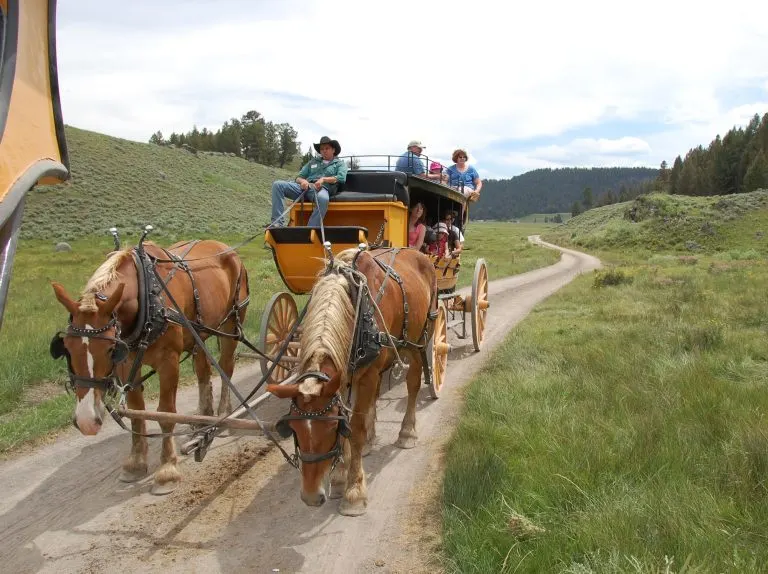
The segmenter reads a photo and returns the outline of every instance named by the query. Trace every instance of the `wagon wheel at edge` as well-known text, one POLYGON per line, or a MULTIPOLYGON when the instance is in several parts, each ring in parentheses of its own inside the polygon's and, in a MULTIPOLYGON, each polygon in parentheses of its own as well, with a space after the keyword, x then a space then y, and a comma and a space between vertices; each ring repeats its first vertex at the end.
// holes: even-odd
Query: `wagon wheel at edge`
POLYGON ((475 351, 480 351, 482 344, 486 322, 487 310, 489 305, 488 300, 488 279, 487 266, 484 259, 479 258, 476 262, 471 295, 471 309, 470 307, 473 344, 475 351))
POLYGON ((447 312, 444 302, 440 301, 437 308, 438 313, 434 323, 434 331, 428 347, 427 353, 431 373, 429 389, 431 397, 437 400, 442 389, 447 369, 447 362, 450 346, 447 341, 447 312))
MULTIPOLYGON (((276 355, 285 342, 298 318, 298 312, 296 303, 293 297, 287 292, 279 292, 272 296, 265 308, 262 319, 260 334, 260 348, 267 355, 271 357, 276 355)), ((287 378, 290 367, 286 367, 285 363, 281 361, 272 372, 267 381, 270 384, 276 384, 287 378)), ((298 347, 289 345, 282 357, 295 357, 298 353, 298 347)), ((273 362, 260 358, 262 374, 267 373, 273 362)))

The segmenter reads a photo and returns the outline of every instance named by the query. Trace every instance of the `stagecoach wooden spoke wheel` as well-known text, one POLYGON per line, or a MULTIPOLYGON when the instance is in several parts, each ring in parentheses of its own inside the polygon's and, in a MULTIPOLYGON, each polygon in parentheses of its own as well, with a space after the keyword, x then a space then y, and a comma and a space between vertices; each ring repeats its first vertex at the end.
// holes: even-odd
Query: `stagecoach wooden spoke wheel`
POLYGON ((450 351, 450 346, 447 339, 447 312, 444 302, 440 301, 438 307, 438 314, 434 324, 434 332, 428 350, 428 358, 430 362, 431 378, 429 388, 432 398, 437 399, 442 389, 447 369, 448 354, 450 351))
MULTIPOLYGON (((275 357, 289 336, 294 325, 298 319, 298 312, 296 303, 293 297, 287 292, 275 293, 266 306, 262 319, 260 335, 261 343, 261 350, 270 357, 275 357)), ((276 384, 288 377, 289 372, 295 364, 300 344, 296 342, 291 342, 282 357, 279 364, 272 372, 267 382, 271 384, 276 384)), ((268 359, 261 358, 261 365, 262 373, 266 374, 272 364, 268 359)))
POLYGON ((471 319, 473 343, 475 351, 479 351, 483 342, 487 311, 489 305, 488 298, 488 278, 487 267, 484 259, 480 258, 476 262, 472 287, 471 300, 468 302, 470 306, 471 319))

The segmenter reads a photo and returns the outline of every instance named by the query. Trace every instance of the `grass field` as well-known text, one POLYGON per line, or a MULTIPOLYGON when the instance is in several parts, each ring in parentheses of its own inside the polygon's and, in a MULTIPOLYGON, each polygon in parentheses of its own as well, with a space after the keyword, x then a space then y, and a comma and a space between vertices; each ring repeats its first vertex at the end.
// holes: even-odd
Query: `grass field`
POLYGON ((566 234, 574 233, 572 247, 584 244, 609 267, 581 277, 538 306, 526 321, 514 330, 466 391, 466 407, 447 453, 443 495, 444 557, 448 571, 465 573, 496 572, 638 573, 763 572, 768 561, 768 429, 764 413, 768 412, 768 302, 765 297, 768 263, 760 233, 768 228, 768 210, 762 208, 764 192, 729 198, 649 198, 666 202, 667 214, 657 211, 624 233, 620 250, 608 230, 621 229, 621 205, 598 226, 590 213, 542 236, 548 241, 566 245, 566 234), (668 211, 678 209, 678 222, 665 236, 653 230, 669 225, 668 211), (694 240, 702 247, 692 253, 685 242, 694 240), (698 216, 709 222, 702 238, 698 216))
MULTIPOLYGON (((520 218, 517 220, 521 223, 534 223, 543 224, 545 221, 545 219, 551 220, 556 214, 552 213, 546 214, 540 213, 538 214, 530 214, 520 218)), ((572 214, 568 212, 564 212, 560 213, 563 223, 572 218, 572 214)), ((560 224, 552 223, 552 225, 558 225, 560 224)))
MULTIPOLYGON (((3 328, 0 332, 0 453, 69 423, 73 402, 72 397, 66 395, 61 384, 65 379, 65 364, 61 361, 53 361, 48 352, 49 343, 56 331, 65 327, 67 314, 55 298, 49 282, 60 281, 74 297, 113 246, 110 238, 91 237, 73 241, 71 252, 54 252, 52 242, 37 240, 22 241, 16 257, 3 328)), ((556 252, 531 245, 527 240, 527 235, 542 232, 542 226, 498 223, 471 224, 467 231, 459 286, 471 285, 475 260, 481 256, 486 258, 491 279, 527 271, 553 263, 559 258, 556 252)), ((245 328, 249 340, 257 343, 263 308, 274 292, 287 290, 280 279, 269 251, 264 248, 263 239, 259 238, 239 250, 249 273, 251 289, 251 299, 245 328)), ((214 236, 232 245, 244 240, 243 236, 214 236)), ((182 375, 188 379, 192 377, 191 360, 182 364, 182 375)), ((306 297, 297 297, 300 310, 306 297)), ((182 238, 206 237, 191 233, 182 238)), ((154 377, 148 389, 154 390, 154 377)))

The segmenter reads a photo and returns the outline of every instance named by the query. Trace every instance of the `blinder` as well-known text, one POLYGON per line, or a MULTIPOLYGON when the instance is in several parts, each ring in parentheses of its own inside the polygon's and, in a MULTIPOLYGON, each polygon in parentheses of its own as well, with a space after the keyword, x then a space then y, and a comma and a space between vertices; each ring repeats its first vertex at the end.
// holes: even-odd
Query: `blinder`
POLYGON ((276 432, 283 438, 288 438, 293 432, 292 428, 289 425, 289 420, 285 418, 281 418, 276 424, 275 427, 276 432))
POLYGON ((112 350, 112 362, 115 364, 119 364, 123 362, 127 359, 129 354, 129 350, 128 346, 124 341, 120 339, 116 339, 115 344, 112 350))
POLYGON ((55 360, 65 356, 69 353, 67 350, 64 343, 64 339, 61 333, 57 333, 52 339, 51 341, 49 350, 52 358, 55 360))

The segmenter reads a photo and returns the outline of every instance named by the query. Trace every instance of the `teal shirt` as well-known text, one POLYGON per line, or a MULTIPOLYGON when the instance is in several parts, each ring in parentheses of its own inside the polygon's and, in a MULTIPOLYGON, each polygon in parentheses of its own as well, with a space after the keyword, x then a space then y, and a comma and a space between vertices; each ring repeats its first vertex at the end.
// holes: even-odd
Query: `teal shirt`
MULTIPOLYGON (((303 166, 297 176, 305 179, 310 182, 314 182, 323 177, 336 177, 339 183, 345 183, 348 170, 347 163, 339 158, 332 159, 329 163, 325 164, 321 158, 314 158, 303 166)), ((337 192, 338 188, 338 184, 334 184, 324 183, 322 187, 326 188, 331 196, 337 192)))

